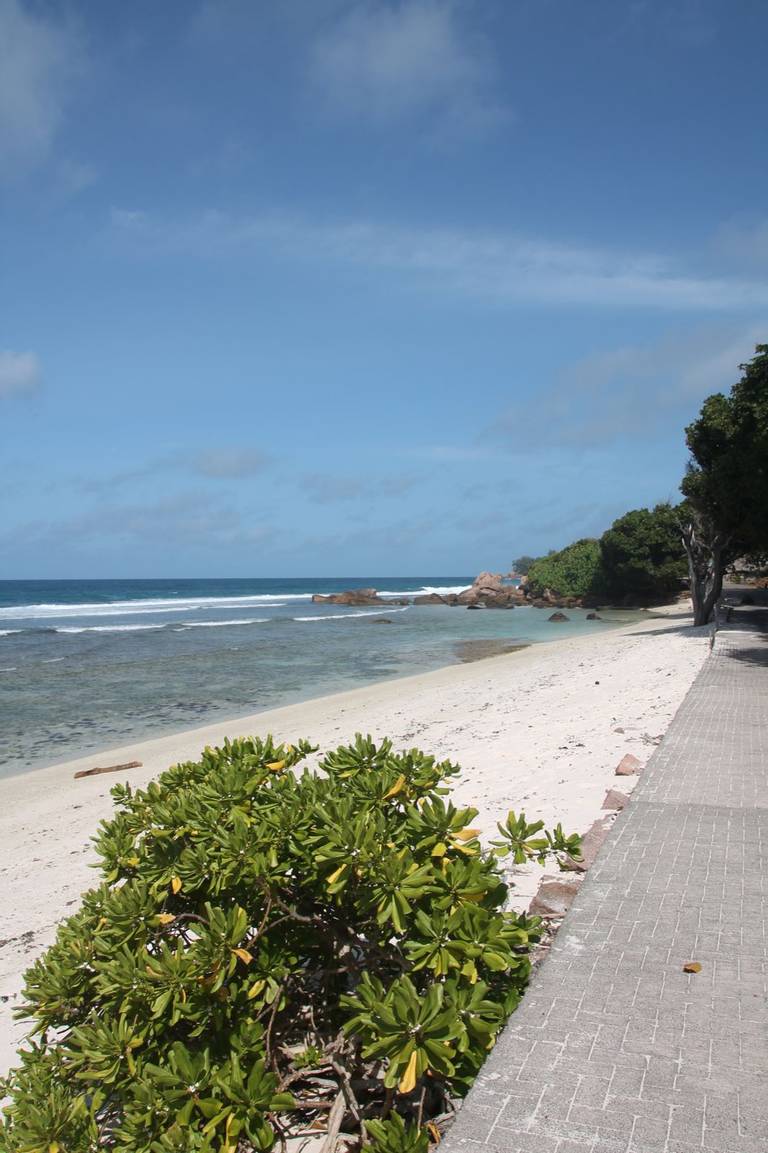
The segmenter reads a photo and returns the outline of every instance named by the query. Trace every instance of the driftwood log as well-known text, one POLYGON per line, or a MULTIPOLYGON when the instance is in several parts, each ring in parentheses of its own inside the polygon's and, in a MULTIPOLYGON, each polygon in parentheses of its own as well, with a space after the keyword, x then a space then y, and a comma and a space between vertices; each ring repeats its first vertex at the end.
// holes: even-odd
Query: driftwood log
POLYGON ((99 767, 79 771, 74 774, 74 779, 76 779, 140 767, 142 767, 142 762, 135 761, 128 762, 111 766, 99 767))

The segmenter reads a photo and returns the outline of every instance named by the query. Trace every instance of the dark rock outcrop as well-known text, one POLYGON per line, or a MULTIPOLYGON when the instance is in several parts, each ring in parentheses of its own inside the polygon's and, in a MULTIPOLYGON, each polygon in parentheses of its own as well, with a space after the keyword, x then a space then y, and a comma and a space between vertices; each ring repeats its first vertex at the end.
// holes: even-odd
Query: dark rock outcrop
POLYGON ((570 620, 563 612, 557 611, 551 615, 548 619, 549 622, 560 623, 566 622, 570 620))
POLYGON ((478 575, 471 587, 458 594, 454 603, 470 606, 483 606, 487 608, 511 608, 526 601, 525 593, 515 586, 505 583, 501 574, 487 572, 483 572, 478 575))
POLYGON ((378 605, 392 603, 391 601, 386 601, 379 597, 377 590, 372 588, 347 590, 340 593, 326 594, 313 594, 312 603, 361 606, 378 605))

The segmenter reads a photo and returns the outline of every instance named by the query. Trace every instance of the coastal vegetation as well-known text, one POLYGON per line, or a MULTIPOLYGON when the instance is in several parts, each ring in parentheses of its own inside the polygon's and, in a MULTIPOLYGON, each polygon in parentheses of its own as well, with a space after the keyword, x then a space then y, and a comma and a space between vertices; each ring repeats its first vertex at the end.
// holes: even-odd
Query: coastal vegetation
POLYGON ((61 924, 55 944, 27 972, 22 1014, 33 1019, 33 1042, 0 1090, 8 1098, 0 1145, 12 1153, 78 1153, 105 1148, 124 1153, 247 1153, 268 1150, 296 1133, 320 1132, 330 1150, 339 1131, 375 1153, 424 1153, 465 1093, 527 982, 540 921, 506 909, 509 886, 500 860, 545 862, 579 855, 579 839, 510 813, 492 844, 482 848, 472 823, 478 811, 452 805, 449 784, 460 768, 413 750, 401 753, 358 736, 353 744, 325 754, 315 770, 297 768, 314 750, 305 740, 291 746, 249 738, 206 749, 199 761, 176 765, 142 791, 122 784, 111 790, 118 810, 95 837, 102 883, 84 895, 81 909, 61 924))
POLYGON ((600 539, 601 565, 605 590, 609 599, 648 603, 670 596, 679 590, 686 571, 685 559, 681 545, 680 509, 663 502, 652 509, 635 509, 617 519, 600 539))
POLYGON ((536 559, 529 568, 525 589, 534 597, 541 596, 548 590, 558 596, 581 598, 601 595, 601 554, 599 541, 589 538, 576 541, 560 551, 554 551, 543 557, 536 559))
POLYGON ((526 576, 529 572, 531 567, 537 558, 528 555, 524 555, 514 560, 512 564, 512 571, 518 576, 526 576))
POLYGON ((698 418, 685 430, 690 459, 681 488, 687 500, 682 526, 696 623, 705 623, 710 617, 721 592, 725 570, 738 556, 761 560, 768 551, 768 345, 760 344, 750 362, 740 366, 743 375, 726 396, 719 392, 704 402, 698 418))
POLYGON ((680 588, 686 569, 679 522, 679 511, 666 503, 653 508, 632 510, 614 522, 601 538, 585 538, 536 560, 529 569, 525 590, 533 597, 541 597, 547 590, 558 597, 580 599, 587 602, 607 601, 629 604, 649 604, 663 600, 680 588))
POLYGON ((768 345, 758 345, 751 361, 740 366, 742 376, 727 395, 718 392, 705 400, 698 417, 684 430, 690 457, 681 486, 684 501, 675 506, 665 503, 650 509, 634 509, 616 520, 600 539, 583 539, 535 560, 528 566, 526 588, 533 597, 548 591, 556 596, 630 604, 650 604, 666 599, 680 589, 687 572, 696 626, 709 621, 720 596, 726 567, 740 557, 759 562, 768 555, 768 345))

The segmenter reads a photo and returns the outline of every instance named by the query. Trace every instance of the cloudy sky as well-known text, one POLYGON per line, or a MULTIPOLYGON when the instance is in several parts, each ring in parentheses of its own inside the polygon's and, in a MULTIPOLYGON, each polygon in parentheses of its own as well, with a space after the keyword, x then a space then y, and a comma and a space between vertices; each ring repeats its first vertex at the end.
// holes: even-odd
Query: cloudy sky
POLYGON ((732 383, 756 342, 768 338, 768 223, 764 72, 768 9, 763 0, 232 0, 0 0, 0 577, 461 574, 506 567, 518 553, 541 551, 602 530, 624 510, 675 496, 685 459, 682 431, 706 395, 732 383))

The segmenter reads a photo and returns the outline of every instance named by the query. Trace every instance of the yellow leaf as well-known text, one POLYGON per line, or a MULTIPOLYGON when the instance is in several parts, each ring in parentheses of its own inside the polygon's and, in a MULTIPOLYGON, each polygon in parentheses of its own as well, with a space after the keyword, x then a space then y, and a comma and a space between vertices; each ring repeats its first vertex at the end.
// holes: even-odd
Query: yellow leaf
POLYGON ((232 952, 246 964, 250 964, 253 960, 253 956, 247 949, 241 948, 235 948, 232 952))
POLYGON ((410 1093, 415 1087, 417 1076, 417 1052, 413 1051, 405 1072, 399 1083, 399 1091, 405 1093, 410 1093))
POLYGON ((465 827, 465 828, 454 833, 453 836, 464 841, 469 840, 475 837, 479 834, 480 830, 476 828, 465 827))
POLYGON ((347 863, 345 863, 327 877, 327 884, 330 885, 334 884, 340 877, 341 875, 347 867, 347 863))
POLYGON ((701 963, 695 961, 684 964, 683 969, 684 973, 699 973, 702 969, 701 963))
POLYGON ((405 784, 405 776, 401 774, 388 792, 384 794, 384 800, 397 795, 403 790, 405 784))
POLYGON ((265 766, 272 772, 279 772, 283 770, 286 764, 285 759, 269 763, 265 766))
POLYGON ((108 923, 108 919, 104 916, 103 916, 99 919, 98 923, 97 928, 99 928, 108 923))
POLYGON ((266 982, 263 978, 259 980, 255 981, 249 990, 247 995, 248 999, 252 999, 258 995, 266 986, 266 982))
POLYGON ((135 856, 124 859, 124 863, 130 867, 134 867, 138 866, 139 862, 139 857, 135 856))
POLYGON ((469 959, 463 966, 461 971, 463 975, 469 977, 471 984, 476 984, 478 977, 477 969, 473 960, 469 959))
POLYGON ((485 891, 477 891, 475 892, 466 892, 462 894, 462 898, 466 901, 473 903, 481 903, 485 896, 485 891))
POLYGON ((426 1127, 434 1144, 439 1144, 441 1140, 441 1134, 435 1123, 429 1122, 426 1127))
POLYGON ((57 1141, 53 1141, 49 1143, 48 1149, 48 1153, 60 1153, 60 1146, 57 1141))
POLYGON ((177 894, 181 891, 183 883, 180 877, 176 876, 172 878, 171 885, 172 893, 177 894))
POLYGON ((176 919, 175 915, 167 913, 157 915, 156 919, 158 923, 162 925, 166 925, 172 923, 176 919))
POLYGON ((447 850, 447 846, 441 842, 436 844, 432 850, 431 856, 436 857, 443 857, 447 850))

